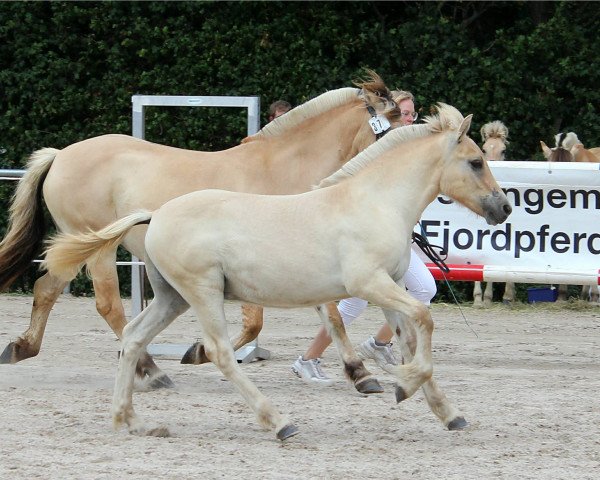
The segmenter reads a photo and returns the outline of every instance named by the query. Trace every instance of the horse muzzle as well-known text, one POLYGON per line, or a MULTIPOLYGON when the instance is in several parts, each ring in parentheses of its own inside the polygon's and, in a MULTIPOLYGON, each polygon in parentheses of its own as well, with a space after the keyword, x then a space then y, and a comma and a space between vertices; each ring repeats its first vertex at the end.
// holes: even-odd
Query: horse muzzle
POLYGON ((512 208, 505 194, 501 191, 496 190, 482 199, 482 203, 483 215, 487 223, 492 226, 500 224, 504 222, 512 212, 512 208))

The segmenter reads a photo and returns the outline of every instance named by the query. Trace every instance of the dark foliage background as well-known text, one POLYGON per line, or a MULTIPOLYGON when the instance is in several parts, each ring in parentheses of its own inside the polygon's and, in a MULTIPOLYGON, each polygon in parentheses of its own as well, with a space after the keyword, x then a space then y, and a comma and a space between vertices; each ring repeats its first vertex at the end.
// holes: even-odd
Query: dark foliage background
MULTIPOLYGON (((264 120, 269 102, 282 97, 296 105, 330 89, 348 86, 368 68, 376 70, 390 86, 414 91, 421 113, 426 113, 439 100, 455 105, 464 113, 475 113, 472 135, 478 141, 480 125, 499 118, 510 128, 509 158, 541 160, 539 139, 551 145, 556 132, 572 129, 587 146, 600 146, 598 110, 600 103, 599 33, 600 9, 595 2, 497 2, 475 1, 453 2, 0 2, 0 168, 22 168, 29 152, 45 146, 60 148, 100 133, 131 133, 131 94, 196 95, 260 95, 264 120)), ((234 146, 245 135, 245 114, 216 109, 148 108, 145 136, 150 140, 191 149, 214 150, 234 146)), ((0 181, 0 231, 3 235, 13 183, 0 181)), ((15 290, 30 291, 37 272, 34 267, 13 286, 15 290)), ((89 293, 89 282, 82 277, 73 284, 74 293, 89 293)), ((128 273, 121 269, 124 294, 128 294, 128 273)), ((456 283, 452 287, 465 299, 466 286, 456 283)), ((446 287, 442 287, 441 299, 447 299, 446 287)))

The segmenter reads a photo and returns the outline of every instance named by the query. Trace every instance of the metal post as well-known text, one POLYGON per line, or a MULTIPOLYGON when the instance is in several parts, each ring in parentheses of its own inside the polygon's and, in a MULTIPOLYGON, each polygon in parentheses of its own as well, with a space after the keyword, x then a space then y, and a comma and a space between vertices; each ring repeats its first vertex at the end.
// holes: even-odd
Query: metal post
MULTIPOLYGON (((149 106, 177 106, 188 107, 192 106, 215 107, 234 107, 247 109, 247 134, 252 135, 260 131, 260 98, 256 96, 246 97, 224 96, 189 96, 135 95, 132 98, 132 131, 134 137, 144 139, 145 125, 144 107, 149 106)), ((131 279, 132 297, 132 318, 138 315, 143 309, 144 294, 143 290, 144 282, 144 266, 136 263, 140 261, 132 255, 132 275, 131 279)), ((269 351, 258 346, 258 341, 254 340, 237 351, 236 356, 238 363, 247 363, 257 359, 270 359, 269 351)), ((190 346, 176 344, 168 345, 150 344, 147 351, 152 355, 177 355, 180 359, 190 346)))

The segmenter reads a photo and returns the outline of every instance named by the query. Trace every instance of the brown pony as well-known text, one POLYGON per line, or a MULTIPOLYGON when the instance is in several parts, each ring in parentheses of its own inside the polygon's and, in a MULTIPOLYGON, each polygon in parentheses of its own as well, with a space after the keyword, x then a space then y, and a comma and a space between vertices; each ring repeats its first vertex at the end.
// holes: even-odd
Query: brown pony
MULTIPOLYGON (((392 94, 378 75, 371 71, 367 80, 355 83, 360 88, 343 88, 327 92, 286 113, 238 146, 219 152, 200 152, 164 146, 124 135, 105 135, 78 142, 61 150, 46 148, 33 153, 27 166, 27 171, 19 183, 10 210, 9 229, 0 246, 0 289, 6 289, 27 268, 38 253, 44 238, 43 199, 59 232, 78 233, 101 228, 139 209, 156 209, 169 200, 189 192, 210 188, 265 194, 293 194, 307 191, 377 139, 368 121, 372 117, 367 108, 371 106, 375 113, 386 117, 392 128, 399 125, 400 112, 392 98, 392 94)), ((47 273, 35 282, 30 326, 23 335, 8 345, 0 357, 0 363, 15 363, 39 353, 49 312, 67 283, 47 273)), ((120 339, 126 319, 119 291, 115 248, 103 253, 90 270, 95 292, 97 309, 120 339)), ((137 375, 148 378, 153 386, 170 385, 170 380, 158 368, 149 355, 143 354, 138 365, 137 375)), ((236 349, 251 340, 248 335, 262 326, 262 309, 255 307, 249 309, 243 324, 249 325, 235 343, 236 349)), ((143 257, 143 239, 147 227, 135 227, 124 239, 123 246, 135 256, 143 257)))

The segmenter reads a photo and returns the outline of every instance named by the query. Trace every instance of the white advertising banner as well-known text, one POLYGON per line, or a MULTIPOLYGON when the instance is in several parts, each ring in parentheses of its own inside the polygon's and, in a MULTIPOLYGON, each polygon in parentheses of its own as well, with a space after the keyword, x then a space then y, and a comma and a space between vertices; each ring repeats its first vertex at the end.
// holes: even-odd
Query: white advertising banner
POLYGON ((516 162, 489 162, 492 172, 511 203, 513 211, 505 223, 497 226, 491 226, 469 210, 442 197, 438 197, 423 213, 420 225, 414 230, 426 234, 430 243, 442 246, 448 253, 447 265, 455 265, 456 270, 475 271, 479 270, 481 274, 466 275, 463 280, 518 281, 532 283, 598 284, 600 265, 600 164, 586 163, 557 163, 520 161, 516 162))

